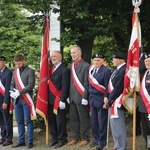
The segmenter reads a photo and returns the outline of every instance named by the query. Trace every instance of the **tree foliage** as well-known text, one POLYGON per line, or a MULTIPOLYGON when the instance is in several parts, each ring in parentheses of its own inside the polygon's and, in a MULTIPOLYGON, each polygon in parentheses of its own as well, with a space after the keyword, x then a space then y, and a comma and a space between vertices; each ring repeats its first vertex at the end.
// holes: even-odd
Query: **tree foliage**
POLYGON ((27 61, 33 65, 37 65, 37 58, 40 58, 41 40, 41 32, 38 32, 38 26, 34 26, 28 18, 26 13, 20 5, 10 4, 11 3, 6 4, 2 3, 0 5, 0 14, 1 18, 0 25, 0 51, 1 55, 2 55, 6 56, 9 62, 12 62, 15 54, 20 53, 24 54, 27 59, 27 61))
MULTIPOLYGON (((116 0, 100 0, 102 1, 96 0, 71 0, 73 1, 67 0, 40 0, 36 1, 32 0, 2 0, 5 2, 16 3, 21 5, 32 12, 37 14, 31 17, 30 18, 33 24, 40 20, 44 15, 48 15, 49 10, 53 10, 55 12, 59 12, 61 17, 57 18, 61 21, 62 31, 60 39, 61 43, 62 47, 68 46, 73 44, 77 44, 82 47, 83 53, 83 57, 86 61, 90 62, 91 53, 100 51, 101 52, 106 53, 106 56, 110 57, 114 51, 122 51, 127 52, 129 44, 131 33, 131 21, 133 8, 132 1, 116 0), (54 8, 53 3, 56 3, 61 8, 54 8)), ((149 42, 150 36, 149 32, 150 32, 149 26, 150 4, 148 0, 144 0, 140 7, 141 11, 140 16, 142 31, 142 43, 145 51, 150 46, 149 42)))
MULTIPOLYGON (((62 21, 63 27, 63 31, 61 35, 62 45, 68 45, 76 43, 82 47, 84 59, 90 62, 90 58, 92 50, 96 49, 101 52, 105 52, 107 56, 111 56, 114 51, 122 51, 127 53, 128 48, 130 39, 132 26, 131 25, 133 8, 132 1, 116 0, 100 0, 102 1, 96 0, 87 0, 86 2, 83 0, 71 0, 73 1, 65 0, 59 0, 58 3, 60 6, 60 10, 56 10, 60 12, 60 18, 58 18, 62 21)), ((149 26, 149 19, 150 12, 149 10, 150 4, 148 0, 144 0, 140 7, 141 11, 139 16, 141 21, 142 31, 142 43, 145 51, 149 46, 149 35, 150 30, 148 24, 149 26)))

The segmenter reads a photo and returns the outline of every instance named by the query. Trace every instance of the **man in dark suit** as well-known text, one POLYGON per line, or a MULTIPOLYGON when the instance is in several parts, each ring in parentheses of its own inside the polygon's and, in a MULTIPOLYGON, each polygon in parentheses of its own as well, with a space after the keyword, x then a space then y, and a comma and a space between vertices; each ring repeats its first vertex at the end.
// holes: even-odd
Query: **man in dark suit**
POLYGON ((150 141, 150 102, 149 104, 150 96, 150 53, 149 53, 145 55, 145 61, 144 59, 145 65, 145 66, 147 69, 147 71, 145 73, 141 82, 139 98, 139 110, 141 114, 141 119, 143 134, 143 138, 144 136, 145 141, 148 145, 148 149, 150 149, 150 146, 148 142, 149 139, 150 141))
MULTIPOLYGON (((147 69, 146 69, 144 61, 145 57, 146 56, 142 53, 140 54, 139 67, 140 78, 140 82, 141 82, 144 75, 147 69)), ((142 135, 141 134, 141 113, 139 111, 139 105, 136 110, 136 136, 142 135)))
POLYGON ((81 49, 79 46, 73 46, 70 50, 71 56, 73 61, 74 61, 71 65, 71 69, 70 88, 70 92, 69 96, 70 102, 70 119, 71 127, 73 134, 73 140, 68 143, 68 145, 73 145, 79 142, 79 146, 87 145, 89 142, 89 138, 90 120, 89 111, 88 100, 89 96, 88 89, 88 78, 89 64, 84 61, 81 57, 82 54, 81 49), (80 127, 82 124, 82 130, 80 131, 80 127), (82 131, 81 135, 80 133, 82 131), (80 139, 81 139, 82 139, 81 142, 80 139), (82 138, 81 136, 82 134, 82 138))
POLYGON ((69 70, 62 62, 62 56, 60 52, 58 51, 53 51, 51 55, 51 61, 53 65, 50 71, 49 88, 49 114, 48 112, 49 118, 48 116, 49 120, 50 132, 52 137, 52 141, 50 144, 50 146, 55 146, 53 147, 57 148, 61 147, 67 143, 67 139, 66 122, 66 99, 68 98, 69 94, 69 83, 70 79, 69 74, 69 70))
POLYGON ((126 131, 125 122, 124 111, 121 98, 122 98, 122 94, 124 87, 124 78, 126 66, 125 62, 126 56, 126 55, 121 52, 115 52, 113 58, 113 64, 116 68, 114 72, 112 74, 109 81, 108 88, 108 93, 106 93, 106 97, 104 99, 104 104, 105 102, 104 108, 107 108, 107 105, 110 106, 110 124, 113 138, 114 142, 114 146, 115 150, 119 150, 118 149, 122 150, 126 150, 127 143, 126 142, 126 131))
POLYGON ((97 149, 104 149, 102 148, 106 145, 107 133, 107 127, 108 113, 108 109, 104 109, 103 107, 104 103, 104 96, 107 89, 109 80, 111 75, 111 70, 107 68, 107 67, 103 65, 104 61, 104 55, 100 54, 96 54, 92 56, 93 62, 93 66, 90 67, 89 74, 89 87, 90 99, 91 117, 91 121, 92 133, 94 137, 94 139, 92 143, 90 144, 90 148, 94 147, 98 145, 97 149))
POLYGON ((15 64, 17 67, 18 68, 14 70, 12 79, 11 84, 11 88, 10 95, 13 99, 15 113, 16 121, 17 121, 19 138, 17 144, 11 146, 14 148, 26 145, 25 140, 25 125, 27 126, 27 146, 28 148, 32 148, 33 146, 33 134, 34 130, 33 121, 36 117, 35 109, 34 106, 32 98, 33 96, 33 90, 35 83, 35 71, 27 65, 26 64, 24 57, 22 54, 17 54, 14 58, 15 64))
POLYGON ((10 114, 10 106, 11 106, 9 90, 10 90, 10 86, 12 75, 12 71, 6 67, 6 58, 4 56, 0 56, 0 121, 1 133, 1 137, 0 144, 2 144, 2 146, 7 146, 12 144, 13 132, 12 114, 11 112, 10 114))

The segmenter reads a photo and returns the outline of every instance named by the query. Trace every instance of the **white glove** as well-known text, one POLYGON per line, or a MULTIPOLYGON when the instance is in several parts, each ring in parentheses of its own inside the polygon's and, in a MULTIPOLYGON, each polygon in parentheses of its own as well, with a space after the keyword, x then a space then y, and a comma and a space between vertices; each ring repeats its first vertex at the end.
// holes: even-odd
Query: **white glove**
POLYGON ((83 98, 81 104, 86 106, 87 104, 88 106, 88 100, 84 99, 83 98))
POLYGON ((69 105, 70 103, 70 101, 68 97, 67 100, 66 100, 69 105))
POLYGON ((14 89, 14 93, 12 90, 10 96, 14 99, 16 99, 20 94, 18 90, 16 89, 14 89))
POLYGON ((10 91, 10 97, 14 99, 15 97, 15 92, 10 90, 9 93, 10 91))
POLYGON ((65 109, 66 108, 66 104, 64 102, 60 101, 59 104, 59 108, 61 109, 65 109))
POLYGON ((15 99, 20 95, 19 90, 15 89, 14 88, 15 92, 15 99))

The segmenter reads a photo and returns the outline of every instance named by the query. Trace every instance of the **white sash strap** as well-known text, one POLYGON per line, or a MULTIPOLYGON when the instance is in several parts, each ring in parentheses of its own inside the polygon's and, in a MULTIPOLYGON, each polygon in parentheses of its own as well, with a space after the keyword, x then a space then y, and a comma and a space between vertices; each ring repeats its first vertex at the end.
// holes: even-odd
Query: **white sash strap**
POLYGON ((82 95, 84 94, 84 91, 85 89, 79 80, 76 74, 74 67, 74 62, 71 66, 71 70, 73 79, 73 81, 79 93, 82 95))
POLYGON ((89 71, 89 81, 91 85, 99 91, 103 93, 107 92, 106 91, 106 88, 102 85, 99 84, 97 80, 93 77, 91 71, 93 70, 94 66, 92 66, 89 71))
MULTIPOLYGON (((24 99, 28 105, 30 109, 31 120, 37 119, 36 118, 36 114, 35 109, 32 98, 31 97, 27 92, 26 94, 22 94, 22 95, 24 99)), ((21 90, 24 88, 25 88, 25 87, 21 79, 19 69, 17 69, 14 71, 14 75, 16 76, 14 76, 16 80, 17 86, 18 84, 18 89, 21 90)))
POLYGON ((150 96, 148 92, 145 87, 145 82, 146 76, 148 71, 145 72, 147 73, 145 73, 141 83, 140 93, 143 101, 146 107, 148 114, 149 122, 150 120, 150 96))
POLYGON ((109 79, 108 88, 108 92, 111 93, 114 88, 112 84, 111 78, 109 79))
POLYGON ((111 116, 110 118, 119 118, 118 113, 118 109, 116 108, 120 108, 122 104, 122 93, 113 103, 110 109, 112 110, 110 110, 111 114, 110 112, 111 116))
MULTIPOLYGON (((118 108, 120 108, 122 104, 122 94, 119 94, 121 95, 117 98, 116 99, 113 103, 110 109, 110 114, 111 114, 110 118, 119 118, 118 113, 118 108)), ((111 93, 112 92, 114 88, 112 84, 111 78, 110 78, 108 86, 109 93, 111 93)))
POLYGON ((0 79, 0 92, 4 97, 5 92, 5 88, 0 79))

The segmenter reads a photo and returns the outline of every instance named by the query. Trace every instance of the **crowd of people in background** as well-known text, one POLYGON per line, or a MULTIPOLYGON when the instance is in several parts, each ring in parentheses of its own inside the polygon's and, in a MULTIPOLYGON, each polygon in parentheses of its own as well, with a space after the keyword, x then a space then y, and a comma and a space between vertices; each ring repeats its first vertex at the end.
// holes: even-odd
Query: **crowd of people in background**
MULTIPOLYGON (((49 131, 51 135, 51 140, 49 144, 50 147, 59 148, 65 145, 71 146, 76 144, 80 147, 87 145, 89 145, 89 149, 94 147, 98 150, 103 150, 107 143, 107 134, 108 118, 110 121, 110 125, 114 143, 114 150, 127 150, 127 139, 125 119, 124 112, 125 114, 125 109, 121 101, 121 97, 124 87, 124 78, 126 67, 126 60, 127 58, 125 54, 121 52, 115 52, 112 58, 112 62, 115 69, 112 73, 111 69, 104 65, 105 58, 104 54, 99 53, 92 55, 92 65, 89 64, 82 59, 82 49, 78 46, 73 46, 70 50, 70 54, 73 62, 70 66, 70 70, 62 63, 62 53, 56 50, 52 52, 50 58, 52 64, 50 71, 48 86, 49 87, 48 94, 48 113, 49 131), (67 105, 69 106, 69 121, 72 132, 72 138, 69 142, 67 138, 66 115, 67 105), (92 132, 93 139, 90 142, 90 128, 92 132)), ((24 56, 21 54, 17 54, 14 58, 16 69, 12 72, 6 65, 6 56, 0 56, 0 125, 1 135, 0 144, 3 146, 13 145, 10 147, 14 148, 23 146, 27 146, 28 149, 33 147, 34 130, 33 119, 35 116, 35 111, 33 101, 32 99, 35 82, 35 71, 27 65, 24 56), (13 144, 13 127, 12 106, 12 102, 14 107, 15 116, 18 128, 18 140, 16 144, 13 144), (25 130, 25 126, 27 126, 27 131, 25 130)), ((137 135, 143 134, 146 143, 147 145, 147 137, 150 136, 150 110, 149 106, 150 96, 150 54, 145 55, 141 53, 140 62, 140 72, 141 84, 140 92, 136 94, 139 95, 139 106, 137 109, 137 135), (141 131, 141 124, 143 130, 141 131)))

